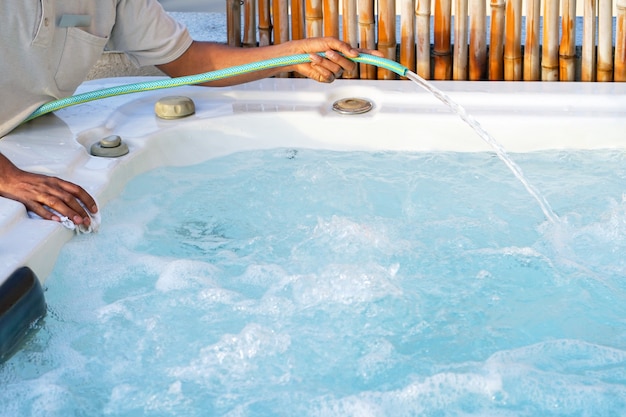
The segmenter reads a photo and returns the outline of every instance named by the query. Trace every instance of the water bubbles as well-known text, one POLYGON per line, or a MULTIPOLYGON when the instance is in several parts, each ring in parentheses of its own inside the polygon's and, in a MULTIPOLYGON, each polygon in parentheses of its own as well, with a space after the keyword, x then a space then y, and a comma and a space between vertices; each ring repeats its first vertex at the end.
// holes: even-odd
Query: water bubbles
MULTIPOLYGON (((31 344, 0 369, 0 409, 15 417, 47 412, 52 417, 70 415, 78 403, 93 415, 275 416, 552 415, 611 415, 626 409, 625 302, 626 199, 618 180, 608 185, 577 172, 589 155, 558 159, 573 166, 554 168, 550 155, 519 156, 563 215, 559 223, 545 222, 490 155, 365 153, 349 154, 289 149, 233 155, 199 167, 181 169, 199 180, 181 179, 178 169, 160 170, 152 180, 175 191, 174 202, 154 198, 149 177, 129 185, 132 193, 104 209, 104 226, 98 235, 73 238, 48 283, 47 298, 51 311, 31 344), (574 177, 576 187, 561 182, 574 177)), ((616 169, 602 153, 599 164, 609 173, 616 169)))
POLYGON ((155 284, 155 288, 159 291, 166 292, 174 290, 191 289, 195 288, 200 289, 215 286, 211 277, 215 277, 219 272, 219 268, 205 262, 182 259, 172 261, 167 264, 161 272, 155 284))

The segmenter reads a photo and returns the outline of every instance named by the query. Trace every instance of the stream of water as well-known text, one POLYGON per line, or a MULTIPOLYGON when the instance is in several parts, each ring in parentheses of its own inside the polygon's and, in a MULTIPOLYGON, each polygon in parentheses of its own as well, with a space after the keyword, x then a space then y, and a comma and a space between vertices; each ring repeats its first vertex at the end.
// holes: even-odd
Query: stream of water
POLYGON ((548 220, 553 223, 557 223, 559 218, 544 197, 527 179, 520 168, 509 156, 506 151, 497 140, 494 139, 462 106, 453 100, 442 91, 412 71, 407 71, 406 77, 428 91, 445 104, 473 129, 485 142, 491 146, 498 156, 506 165, 523 185, 528 192, 538 203, 541 209, 548 220))

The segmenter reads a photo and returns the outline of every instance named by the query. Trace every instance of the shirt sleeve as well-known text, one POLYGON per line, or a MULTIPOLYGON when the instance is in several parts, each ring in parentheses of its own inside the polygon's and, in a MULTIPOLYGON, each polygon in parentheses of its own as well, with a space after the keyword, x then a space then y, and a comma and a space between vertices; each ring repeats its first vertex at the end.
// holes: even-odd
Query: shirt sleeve
POLYGON ((156 0, 118 0, 117 7, 117 18, 111 34, 110 40, 107 45, 107 49, 125 52, 133 64, 139 67, 143 66, 165 64, 178 58, 187 50, 192 43, 192 39, 184 25, 168 15, 156 0))

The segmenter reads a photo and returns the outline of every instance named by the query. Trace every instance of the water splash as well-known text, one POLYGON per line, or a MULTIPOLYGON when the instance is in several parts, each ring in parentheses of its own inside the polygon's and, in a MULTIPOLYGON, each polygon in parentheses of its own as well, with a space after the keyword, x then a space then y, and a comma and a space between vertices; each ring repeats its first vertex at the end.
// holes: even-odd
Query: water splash
POLYGON ((461 105, 457 103, 440 90, 417 74, 411 71, 407 71, 405 75, 406 77, 428 91, 445 104, 473 129, 483 140, 493 148, 499 158, 504 162, 526 189, 529 193, 538 203, 545 216, 551 223, 555 224, 560 222, 559 217, 554 212, 547 201, 543 196, 525 177, 521 169, 508 155, 504 148, 469 114, 466 111, 461 105))

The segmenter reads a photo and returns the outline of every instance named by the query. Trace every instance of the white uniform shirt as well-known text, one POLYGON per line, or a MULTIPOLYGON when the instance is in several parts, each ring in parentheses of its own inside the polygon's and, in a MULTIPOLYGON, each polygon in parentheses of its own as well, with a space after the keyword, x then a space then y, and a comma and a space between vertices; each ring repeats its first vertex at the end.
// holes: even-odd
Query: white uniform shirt
POLYGON ((72 95, 101 55, 105 48, 125 52, 136 66, 164 64, 176 60, 190 45, 192 40, 185 27, 166 14, 157 0, 0 0, 0 138, 8 133, 41 105, 52 100, 72 95))

